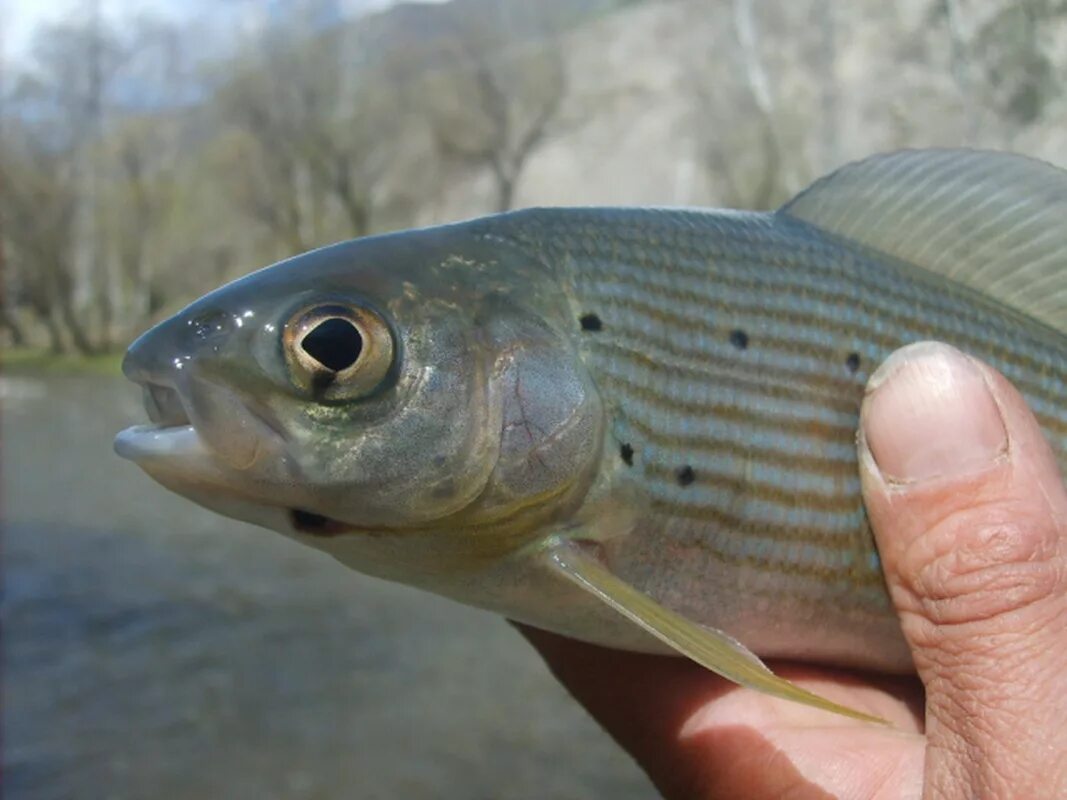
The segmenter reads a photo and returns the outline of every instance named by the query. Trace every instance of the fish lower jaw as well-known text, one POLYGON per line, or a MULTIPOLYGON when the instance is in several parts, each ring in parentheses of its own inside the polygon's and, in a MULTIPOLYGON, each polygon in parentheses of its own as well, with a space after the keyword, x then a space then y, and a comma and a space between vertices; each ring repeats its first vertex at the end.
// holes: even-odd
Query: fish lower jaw
POLYGON ((192 424, 167 425, 150 424, 133 426, 122 431, 117 435, 114 444, 115 451, 119 456, 140 464, 144 462, 177 459, 205 455, 205 449, 201 440, 192 424))

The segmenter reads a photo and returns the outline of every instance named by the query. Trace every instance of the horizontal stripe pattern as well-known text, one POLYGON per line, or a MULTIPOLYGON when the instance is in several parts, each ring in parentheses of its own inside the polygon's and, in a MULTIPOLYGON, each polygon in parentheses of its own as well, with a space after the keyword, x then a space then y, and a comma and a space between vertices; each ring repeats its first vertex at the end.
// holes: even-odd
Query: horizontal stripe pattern
POLYGON ((834 585, 870 588, 881 583, 880 569, 862 507, 854 444, 860 402, 868 371, 903 343, 936 337, 991 362, 1022 390, 1063 462, 1067 432, 1067 338, 974 293, 835 240, 798 221, 771 214, 635 210, 569 209, 525 212, 501 218, 493 232, 532 248, 550 265, 557 265, 581 313, 596 312, 603 326, 579 339, 592 373, 612 410, 614 436, 635 448, 634 466, 625 473, 668 535, 699 538, 702 548, 722 562, 834 585), (734 330, 744 331, 744 348, 730 337, 734 330), (692 480, 679 480, 679 469, 690 467, 692 480))

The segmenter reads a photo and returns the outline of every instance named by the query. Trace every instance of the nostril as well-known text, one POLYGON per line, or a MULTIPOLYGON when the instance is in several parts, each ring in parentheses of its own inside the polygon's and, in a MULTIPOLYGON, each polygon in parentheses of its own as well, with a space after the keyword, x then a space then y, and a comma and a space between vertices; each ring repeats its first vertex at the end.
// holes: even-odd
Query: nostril
POLYGON ((211 309, 192 316, 185 320, 186 327, 197 340, 208 340, 227 334, 232 327, 233 315, 220 309, 211 309))

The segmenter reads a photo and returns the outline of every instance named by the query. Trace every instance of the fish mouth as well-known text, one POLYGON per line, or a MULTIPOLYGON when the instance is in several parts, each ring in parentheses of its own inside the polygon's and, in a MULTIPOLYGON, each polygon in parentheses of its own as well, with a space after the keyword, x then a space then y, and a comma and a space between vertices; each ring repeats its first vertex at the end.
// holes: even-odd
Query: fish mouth
MULTIPOLYGON (((143 405, 150 423, 131 426, 117 434, 114 444, 116 454, 136 463, 165 486, 184 495, 196 495, 195 501, 210 508, 226 502, 227 498, 274 509, 283 513, 292 531, 317 538, 326 538, 355 533, 379 534, 384 532, 376 528, 370 529, 299 507, 272 504, 232 484, 233 474, 219 469, 218 451, 208 443, 197 429, 196 419, 204 420, 203 401, 206 390, 217 405, 224 403, 231 415, 241 406, 246 425, 254 425, 257 439, 277 442, 280 436, 276 420, 270 419, 265 411, 239 401, 237 396, 218 387, 209 390, 203 381, 199 385, 201 407, 198 415, 196 390, 184 394, 175 387, 139 376, 136 382, 142 387, 143 405)), ((219 512, 232 516, 225 508, 219 512)))
POLYGON ((114 442, 115 451, 120 456, 138 463, 153 462, 202 453, 204 448, 184 406, 179 392, 174 388, 153 382, 141 382, 144 408, 151 423, 132 426, 120 432, 114 442))
POLYGON ((202 375, 186 375, 178 386, 147 376, 139 376, 136 382, 141 385, 145 410, 151 424, 131 427, 121 432, 115 440, 116 453, 145 467, 184 469, 194 464, 189 458, 194 458, 198 469, 203 470, 205 458, 212 457, 226 470, 242 472, 267 468, 265 461, 284 461, 285 439, 278 421, 270 411, 241 392, 202 375))
MULTIPOLYGON (((187 402, 176 388, 156 381, 143 379, 138 381, 142 388, 144 408, 150 423, 128 427, 116 436, 114 447, 118 455, 134 462, 180 493, 208 489, 218 501, 222 486, 215 466, 211 463, 210 454, 192 420, 187 402)), ((357 526, 300 508, 280 506, 293 530, 307 535, 326 538, 359 531, 357 526)), ((260 503, 236 491, 233 496, 253 503, 260 503)), ((266 423, 262 416, 252 412, 258 421, 266 423)))
POLYGON ((149 419, 153 424, 162 429, 172 427, 186 426, 191 424, 188 413, 177 390, 173 388, 162 384, 149 381, 141 384, 143 393, 144 406, 149 419))

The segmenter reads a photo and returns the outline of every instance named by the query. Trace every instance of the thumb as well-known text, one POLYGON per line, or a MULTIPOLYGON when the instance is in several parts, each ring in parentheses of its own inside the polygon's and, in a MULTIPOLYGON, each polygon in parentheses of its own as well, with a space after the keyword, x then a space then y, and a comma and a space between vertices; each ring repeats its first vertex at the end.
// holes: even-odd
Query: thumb
MULTIPOLYGON (((1000 374, 944 344, 922 343, 899 350, 871 377, 861 414, 860 463, 866 504, 884 565, 887 583, 927 695, 926 797, 1067 797, 1067 605, 1067 498, 1055 459, 1024 399, 1000 374)), ((1051 410, 1043 419, 1050 428, 1067 433, 1066 417, 1051 410)))

